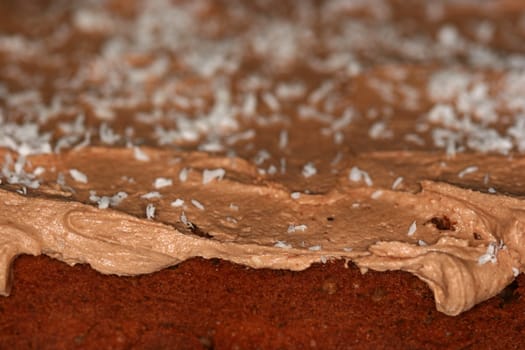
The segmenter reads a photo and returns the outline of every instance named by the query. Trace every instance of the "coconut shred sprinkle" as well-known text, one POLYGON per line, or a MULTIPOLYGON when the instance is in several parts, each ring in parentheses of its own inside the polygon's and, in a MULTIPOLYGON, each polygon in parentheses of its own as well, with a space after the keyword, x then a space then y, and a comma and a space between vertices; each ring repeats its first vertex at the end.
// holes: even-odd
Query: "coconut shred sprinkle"
POLYGON ((292 192, 290 195, 291 198, 295 200, 299 199, 301 197, 301 193, 299 192, 292 192))
POLYGON ((224 177, 226 172, 223 168, 219 168, 217 169, 213 169, 211 170, 205 169, 202 174, 202 184, 207 184, 215 180, 218 181, 222 180, 224 177))
POLYGON ((186 168, 182 168, 179 173, 179 181, 182 182, 186 182, 188 178, 188 176, 189 170, 186 168))
POLYGON ((88 183, 88 176, 76 169, 70 169, 69 172, 72 178, 76 181, 80 183, 84 183, 84 184, 88 183))
POLYGON ((383 191, 381 190, 377 190, 373 192, 370 197, 375 200, 379 199, 383 194, 383 191))
POLYGON ((182 207, 184 205, 185 201, 183 199, 179 198, 177 198, 177 199, 171 202, 171 206, 174 207, 182 207))
POLYGON ((4 163, 1 170, 1 176, 3 176, 9 184, 15 184, 22 185, 29 188, 36 189, 40 187, 40 182, 37 178, 42 172, 39 168, 35 169, 32 173, 25 170, 24 169, 26 165, 26 160, 24 156, 20 156, 17 161, 13 165, 13 160, 10 154, 7 154, 4 159, 4 163))
POLYGON ((166 187, 172 186, 173 182, 172 179, 160 177, 155 179, 153 185, 155 189, 160 189, 166 187))
POLYGON ((153 204, 149 203, 146 208, 146 218, 149 220, 153 220, 155 216, 156 208, 153 204))
POLYGON ((289 225, 287 229, 287 233, 292 233, 300 231, 300 232, 304 232, 307 230, 308 226, 304 224, 296 225, 293 224, 289 225))
POLYGON ((417 230, 417 225, 415 220, 414 220, 409 227, 407 233, 408 236, 413 236, 417 230))
POLYGON ((493 264, 497 262, 498 245, 494 242, 491 242, 487 247, 486 253, 479 257, 478 262, 479 265, 483 265, 487 263, 487 262, 491 262, 493 264))
POLYGON ((153 192, 144 193, 146 194, 141 195, 141 198, 146 199, 153 199, 157 198, 158 199, 162 198, 162 196, 159 192, 155 191, 151 191, 153 192))
POLYGON ((89 200, 97 204, 99 209, 106 209, 111 206, 111 207, 115 207, 119 205, 122 201, 128 197, 128 193, 121 191, 112 196, 98 196, 95 191, 91 190, 90 193, 89 200))
POLYGON ((191 201, 192 205, 196 207, 197 209, 201 210, 205 210, 205 208, 203 204, 198 201, 194 199, 191 199, 191 201))
POLYGON ((466 175, 474 173, 478 171, 480 169, 476 166, 469 166, 458 173, 458 177, 460 178, 464 178, 466 175))
POLYGON ((134 158, 139 161, 146 162, 150 161, 150 159, 148 155, 137 146, 134 146, 133 149, 134 158))
POLYGON ((288 249, 292 248, 292 245, 287 243, 283 241, 277 241, 274 245, 275 247, 284 249, 288 249))
POLYGON ((306 178, 308 178, 317 174, 317 170, 315 166, 312 162, 309 162, 303 166, 302 175, 306 178))
POLYGON ((404 179, 404 178, 400 176, 401 177, 397 177, 394 181, 391 188, 393 189, 391 190, 396 190, 402 183, 404 179))
POLYGON ((372 186, 373 182, 368 173, 360 169, 356 166, 355 166, 353 167, 352 167, 349 173, 349 180, 355 182, 357 182, 364 181, 367 186, 372 186))

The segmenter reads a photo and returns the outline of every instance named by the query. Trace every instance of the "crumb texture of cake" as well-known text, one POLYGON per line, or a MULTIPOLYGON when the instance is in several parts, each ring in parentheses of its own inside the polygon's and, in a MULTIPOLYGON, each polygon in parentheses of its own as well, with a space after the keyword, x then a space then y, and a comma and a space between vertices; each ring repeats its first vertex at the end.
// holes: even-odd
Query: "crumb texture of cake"
POLYGON ((0 294, 9 295, 12 284, 11 266, 19 254, 46 255, 72 265, 85 263, 103 274, 138 275, 159 271, 193 258, 220 259, 258 269, 304 270, 313 265, 341 259, 354 262, 362 271, 407 271, 425 281, 432 291, 438 311, 455 316, 500 293, 525 269, 525 177, 525 5, 513 0, 475 1, 297 1, 75 1, 20 3, 0 0, 0 294))

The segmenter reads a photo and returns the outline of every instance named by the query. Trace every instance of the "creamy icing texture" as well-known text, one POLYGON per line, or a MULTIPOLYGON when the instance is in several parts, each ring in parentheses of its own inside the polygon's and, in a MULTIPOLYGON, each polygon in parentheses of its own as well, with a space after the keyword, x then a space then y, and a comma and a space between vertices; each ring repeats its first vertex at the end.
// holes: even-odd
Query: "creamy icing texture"
POLYGON ((55 2, 53 6, 0 4, 0 293, 8 296, 11 284, 10 265, 18 254, 46 254, 70 264, 87 263, 102 273, 125 275, 149 273, 193 257, 220 258, 257 268, 301 269, 329 259, 348 259, 364 270, 405 270, 426 281, 434 293, 438 310, 453 316, 498 293, 523 270, 525 169, 525 103, 524 6, 514 1, 422 2, 418 5, 394 1, 347 2, 343 1, 257 2, 228 1, 132 2, 114 0, 105 2, 55 2))
MULTIPOLYGON (((372 186, 351 179, 352 170, 342 171, 324 185, 330 189, 315 193, 294 192, 284 184, 266 179, 257 173, 255 166, 239 158, 212 156, 202 153, 183 153, 144 149, 149 161, 136 160, 132 149, 89 148, 62 154, 33 156, 26 161, 34 167, 52 163, 55 170, 42 174, 39 188, 24 196, 4 188, 1 192, 3 247, 1 280, 3 295, 9 292, 9 265, 19 253, 46 254, 71 264, 88 263, 100 272, 129 275, 152 272, 196 256, 225 259, 257 268, 305 269, 314 262, 343 258, 351 260, 363 269, 387 270, 400 269, 413 273, 427 282, 434 292, 438 309, 453 316, 498 293, 522 269, 524 212, 522 199, 463 188, 483 186, 474 179, 456 185, 446 184, 459 177, 443 175, 448 171, 463 167, 472 157, 457 157, 443 165, 444 172, 438 175, 427 164, 429 156, 423 153, 404 154, 379 152, 355 159, 356 168, 367 169, 382 166, 386 171, 375 170, 372 186), (407 174, 395 190, 391 188, 392 176, 385 169, 393 169, 393 163, 404 166, 407 174), (69 174, 60 186, 55 182, 56 172, 75 169, 85 175, 86 183, 69 174), (115 198, 118 189, 121 199, 105 208, 103 197, 115 198), (224 176, 211 178, 205 174, 218 169, 224 170, 224 176), (154 206, 154 214, 147 213, 147 206, 154 206), (180 178, 181 172, 187 173, 187 178, 180 178)), ((480 167, 501 168, 501 158, 476 159, 480 167)), ((522 171, 523 161, 512 160, 516 171, 522 171)))

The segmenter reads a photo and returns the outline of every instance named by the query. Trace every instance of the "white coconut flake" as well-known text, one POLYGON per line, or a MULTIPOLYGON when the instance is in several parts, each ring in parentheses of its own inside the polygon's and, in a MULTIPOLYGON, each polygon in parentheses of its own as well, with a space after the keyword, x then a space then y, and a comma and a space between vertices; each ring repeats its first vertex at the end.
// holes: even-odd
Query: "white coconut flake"
POLYGON ((371 194, 371 198, 375 200, 378 199, 383 195, 383 191, 381 190, 377 190, 375 191, 371 194))
POLYGON ((303 232, 307 230, 308 226, 304 224, 296 225, 292 224, 288 226, 287 233, 293 233, 299 231, 303 232))
POLYGON ((95 191, 91 190, 90 193, 89 200, 93 202, 97 203, 99 209, 106 209, 111 206, 114 207, 114 206, 118 206, 124 199, 128 197, 128 193, 121 191, 110 197, 111 196, 97 196, 95 191))
POLYGON ((165 187, 172 186, 173 182, 172 179, 161 177, 154 179, 154 181, 153 186, 157 189, 163 188, 165 187))
POLYGON ((88 177, 83 173, 76 169, 70 169, 69 172, 71 176, 75 181, 86 184, 88 181, 88 177))
POLYGON ((418 240, 418 246, 427 246, 428 244, 423 240, 418 240))
POLYGON ((392 130, 389 130, 386 123, 382 121, 378 121, 373 124, 370 128, 368 132, 369 137, 375 140, 380 139, 385 139, 390 138, 394 135, 393 134, 392 130))
POLYGON ((478 265, 483 265, 489 262, 493 263, 493 264, 497 262, 497 258, 498 246, 495 242, 491 242, 487 247, 486 253, 480 256, 478 260, 478 265))
POLYGON ((99 209, 107 209, 110 205, 110 198, 106 196, 102 196, 104 197, 101 197, 96 201, 99 209))
POLYGON ((143 151, 139 148, 139 147, 135 146, 133 148, 133 153, 134 157, 136 160, 145 162, 150 161, 150 157, 143 151))
POLYGON ((354 182, 358 182, 361 181, 362 177, 362 171, 358 168, 354 166, 355 167, 352 167, 349 173, 349 179, 354 182))
POLYGON ((171 206, 176 207, 182 207, 184 204, 184 200, 179 198, 175 199, 177 200, 171 202, 171 206))
POLYGON ((520 272, 519 268, 513 267, 512 268, 513 276, 516 277, 520 274, 520 272))
POLYGON ((20 194, 25 195, 27 194, 27 187, 23 186, 22 187, 22 188, 15 191, 20 194))
POLYGON ((274 245, 274 247, 285 249, 288 249, 292 248, 292 245, 287 243, 283 241, 277 241, 274 245))
POLYGON ((353 167, 352 167, 349 173, 349 180, 356 182, 364 181, 367 186, 372 186, 373 182, 370 177, 368 173, 360 169, 356 166, 355 166, 353 167))
POLYGON ((417 229, 416 221, 414 220, 410 226, 407 233, 408 236, 413 236, 415 233, 417 229))
POLYGON ((146 208, 146 217, 148 220, 152 220, 155 216, 155 213, 156 209, 154 205, 150 203, 149 203, 146 208))
POLYGON ((191 199, 191 203, 197 208, 201 210, 205 210, 205 208, 203 204, 198 201, 194 199, 191 199))
MULTIPOLYGON (((26 123, 21 125, 13 123, 6 123, 1 119, 2 115, 0 111, 0 147, 5 147, 14 150, 22 156, 25 156, 33 154, 46 153, 51 153, 52 148, 49 142, 51 135, 50 133, 42 134, 39 129, 39 125, 35 123, 26 123)), ((11 97, 8 101, 12 101, 11 97)))
POLYGON ((251 129, 246 130, 246 131, 234 134, 231 135, 226 138, 226 143, 231 146, 234 145, 240 141, 247 141, 254 138, 256 134, 255 130, 251 129))
POLYGON ((345 128, 352 122, 356 115, 356 111, 351 107, 347 107, 340 118, 333 121, 330 126, 331 130, 334 131, 340 132, 341 130, 345 128))
MULTIPOLYGON (((112 145, 116 143, 116 142, 120 140, 120 135, 116 134, 113 130, 113 129, 108 126, 105 122, 100 125, 99 131, 99 135, 102 142, 106 144, 112 145)), ((105 116, 110 117, 107 119, 112 119, 113 115, 113 112, 107 109, 102 108, 98 108, 96 112, 97 116, 98 117, 105 116), (105 112, 111 112, 110 114, 106 113, 102 113, 105 112)))
POLYGON ((122 201, 128 197, 128 195, 126 192, 120 191, 118 192, 110 198, 110 202, 111 206, 118 206, 122 201))
POLYGON ((188 177, 188 172, 190 171, 186 168, 182 168, 179 173, 179 180, 180 182, 184 182, 187 181, 188 177))
POLYGON ((276 89, 276 95, 282 100, 289 100, 298 99, 304 96, 306 89, 303 83, 279 83, 276 89))
POLYGON ((202 184, 207 184, 215 180, 219 181, 222 180, 225 175, 225 170, 222 168, 217 168, 219 169, 214 169, 210 170, 206 169, 203 171, 202 178, 202 184))
POLYGON ((290 195, 291 198, 296 200, 300 198, 301 197, 301 193, 299 192, 292 192, 290 195))
POLYGON ((317 104, 323 100, 330 92, 334 87, 334 82, 332 81, 325 81, 324 83, 315 90, 311 92, 311 93, 308 97, 308 103, 313 104, 317 104))
POLYGON ((305 164, 302 171, 302 175, 306 178, 308 178, 316 174, 317 174, 317 170, 312 162, 308 162, 310 163, 305 164))
POLYGON ((280 104, 278 100, 273 94, 269 92, 265 92, 264 94, 263 92, 262 98, 266 105, 274 112, 279 111, 280 107, 280 104))
POLYGON ((183 211, 180 216, 180 219, 183 224, 187 226, 189 226, 190 223, 184 211, 183 211))
POLYGON ((264 163, 266 160, 271 158, 271 157, 270 153, 266 150, 263 149, 259 151, 255 157, 254 161, 256 165, 260 165, 264 163))
POLYGON ((480 169, 476 166, 469 166, 458 173, 458 177, 461 178, 463 178, 465 175, 473 173, 478 171, 480 169))
POLYGON ((234 224, 236 224, 239 222, 236 219, 230 216, 228 216, 224 219, 226 219, 226 221, 234 224))
POLYGON ((488 190, 489 193, 493 194, 497 193, 496 189, 492 187, 489 187, 488 190))
POLYGON ((392 190, 396 190, 401 184, 403 182, 404 178, 400 176, 401 177, 397 177, 394 181, 392 185, 392 190))
POLYGON ((43 174, 45 172, 45 168, 44 168, 40 166, 36 168, 35 169, 33 172, 34 177, 35 176, 39 176, 43 174))
POLYGON ((1 175, 3 175, 6 179, 9 184, 16 184, 35 189, 40 186, 40 182, 37 180, 35 180, 36 174, 35 176, 36 169, 34 173, 29 173, 24 170, 26 163, 25 156, 20 156, 14 164, 11 156, 8 152, 5 156, 4 163, 1 170, 1 175), (13 171, 10 170, 11 166, 13 166, 13 171))
POLYGON ((319 245, 314 245, 316 246, 310 246, 308 249, 308 250, 313 251, 319 251, 323 248, 319 245))
POLYGON ((142 195, 141 198, 146 199, 148 199, 161 198, 162 196, 159 192, 155 191, 153 191, 142 195))

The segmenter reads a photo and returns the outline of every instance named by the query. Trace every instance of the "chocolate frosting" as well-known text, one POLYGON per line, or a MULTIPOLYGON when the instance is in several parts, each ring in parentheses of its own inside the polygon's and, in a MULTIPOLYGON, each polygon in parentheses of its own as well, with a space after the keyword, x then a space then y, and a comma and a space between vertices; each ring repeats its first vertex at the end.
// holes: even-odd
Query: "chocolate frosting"
MULTIPOLYGON (((133 275, 154 272, 192 257, 219 258, 253 267, 299 270, 327 259, 346 259, 357 264, 363 270, 403 270, 414 274, 426 282, 434 292, 437 308, 444 313, 455 315, 496 294, 506 286, 522 268, 524 215, 522 200, 508 195, 485 193, 433 179, 429 168, 412 166, 403 186, 394 190, 380 184, 392 182, 392 176, 375 170, 372 186, 350 180, 351 168, 327 180, 329 189, 323 192, 294 194, 286 185, 258 175, 254 166, 240 158, 215 156, 202 153, 181 153, 144 148, 150 160, 146 162, 135 159, 132 149, 92 148, 55 155, 29 156, 28 163, 35 168, 42 164, 53 164, 54 170, 42 174, 40 187, 23 196, 8 187, 0 190, 2 218, 0 223, 4 238, 0 279, 2 295, 9 294, 9 266, 17 254, 48 255, 70 264, 87 263, 100 272, 108 274, 133 275), (109 208, 97 208, 92 190, 100 196, 119 191, 128 194, 121 202, 109 208), (79 182, 69 175, 60 189, 53 179, 62 170, 75 168, 86 174, 87 183, 79 182), (203 179, 204 170, 224 169, 224 178, 203 179), (172 179, 171 184, 155 190, 155 178, 172 179), (155 207, 155 216, 147 218, 145 211, 148 203, 155 207), (181 181, 178 175, 182 169, 189 169, 187 180, 181 181), (170 205, 177 199, 185 203, 179 206, 170 205), (143 196, 151 192, 157 192, 153 197, 143 196)), ((385 168, 392 169, 387 160, 400 162, 398 154, 374 153, 354 161, 360 169, 372 169, 378 161, 385 168)), ((428 161, 429 155, 413 153, 408 158, 412 164, 428 161)), ((470 160, 466 156, 449 162, 448 170, 470 160)), ((489 167, 491 159, 475 160, 482 167, 489 167)))

